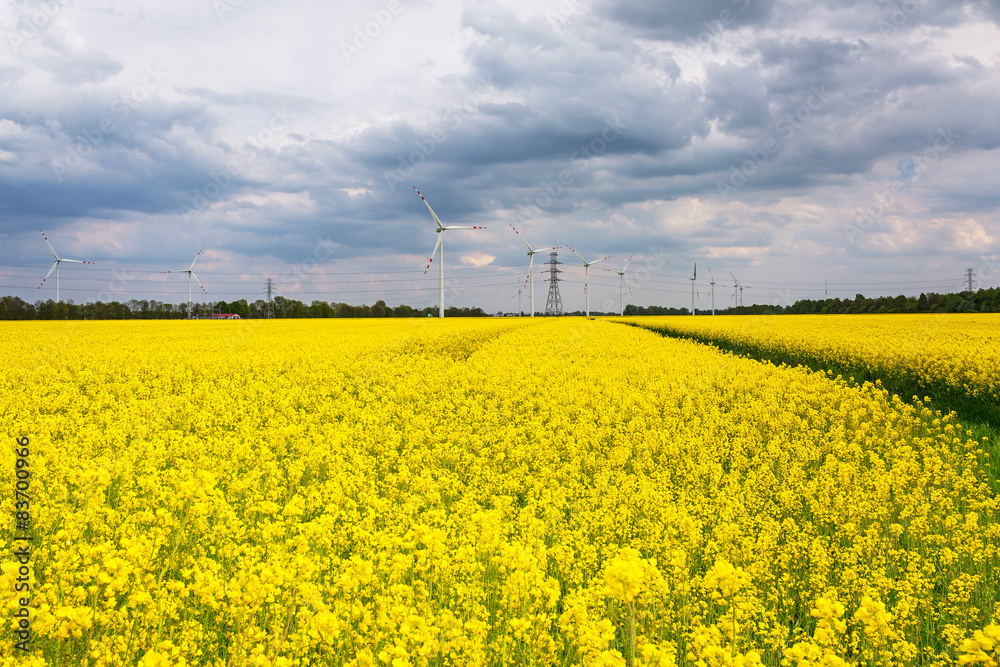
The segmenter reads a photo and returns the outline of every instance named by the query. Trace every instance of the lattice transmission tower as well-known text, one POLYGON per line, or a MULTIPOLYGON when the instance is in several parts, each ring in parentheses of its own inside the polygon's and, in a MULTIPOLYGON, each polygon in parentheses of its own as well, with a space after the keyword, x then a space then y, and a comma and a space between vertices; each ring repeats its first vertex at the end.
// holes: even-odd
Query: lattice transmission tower
POLYGON ((273 279, 269 278, 265 280, 265 286, 264 290, 266 297, 266 303, 264 317, 268 319, 274 318, 273 301, 273 294, 275 290, 273 279))
POLYGON ((557 259, 558 252, 550 252, 549 268, 547 271, 549 274, 549 287, 546 304, 545 312, 545 316, 559 316, 563 314, 563 306, 558 284, 561 280, 557 274, 563 272, 556 267, 560 264, 557 259))
POLYGON ((976 275, 971 267, 966 270, 966 275, 965 279, 966 285, 966 291, 971 292, 976 291, 975 287, 976 281, 974 277, 976 275))

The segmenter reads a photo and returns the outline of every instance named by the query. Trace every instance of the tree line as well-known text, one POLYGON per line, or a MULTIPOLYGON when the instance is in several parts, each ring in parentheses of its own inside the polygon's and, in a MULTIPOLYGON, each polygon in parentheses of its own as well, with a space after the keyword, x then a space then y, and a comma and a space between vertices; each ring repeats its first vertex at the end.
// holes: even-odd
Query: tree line
MULTIPOLYGON (((804 299, 787 306, 777 305, 755 305, 717 309, 716 314, 852 314, 875 313, 955 313, 968 312, 991 313, 1000 312, 1000 288, 988 288, 975 291, 944 294, 932 293, 922 293, 917 297, 898 296, 868 298, 858 293, 853 299, 832 298, 815 300, 804 299)), ((643 307, 628 305, 625 309, 624 315, 690 315, 691 311, 687 308, 678 309, 655 306, 643 307)), ((697 309, 696 314, 702 315, 711 314, 710 310, 697 309)))
MULTIPOLYGON (((0 320, 46 320, 61 319, 84 320, 111 319, 170 319, 207 318, 219 313, 238 314, 242 319, 272 317, 279 318, 367 318, 436 316, 439 308, 432 306, 417 309, 407 305, 390 307, 381 299, 373 305, 355 305, 314 300, 309 306, 300 301, 279 296, 273 298, 269 309, 267 302, 262 299, 251 302, 241 299, 232 302, 200 303, 192 304, 190 310, 187 303, 173 304, 152 300, 133 300, 123 303, 119 302, 75 304, 72 300, 61 302, 38 300, 33 305, 16 296, 0 296, 0 320)), ((445 314, 449 317, 482 317, 487 315, 481 308, 453 307, 446 308, 445 314)))
MULTIPOLYGON (((263 298, 252 302, 242 299, 230 302, 193 303, 190 310, 187 303, 171 304, 153 300, 132 300, 124 302, 74 304, 72 300, 58 303, 50 299, 31 304, 16 296, 0 296, 0 320, 105 319, 180 319, 209 317, 214 313, 234 313, 245 319, 269 317, 269 312, 276 318, 368 318, 437 316, 437 306, 415 308, 405 305, 390 307, 381 299, 373 305, 355 305, 314 300, 309 306, 300 301, 279 296, 273 298, 270 309, 263 298)), ((991 313, 1000 312, 1000 288, 988 288, 975 291, 945 294, 929 293, 914 297, 905 296, 868 298, 859 294, 853 299, 805 299, 788 306, 774 305, 756 305, 718 309, 717 314, 821 314, 971 312, 991 313)), ((625 316, 660 315, 690 315, 690 309, 658 306, 639 306, 631 304, 625 307, 625 316)), ((460 308, 452 306, 445 310, 446 317, 483 317, 488 315, 480 307, 460 308)), ((697 309, 696 314, 705 315, 712 311, 697 309)), ((583 315, 583 311, 569 314, 583 315)), ((613 315, 618 313, 591 313, 613 315)))

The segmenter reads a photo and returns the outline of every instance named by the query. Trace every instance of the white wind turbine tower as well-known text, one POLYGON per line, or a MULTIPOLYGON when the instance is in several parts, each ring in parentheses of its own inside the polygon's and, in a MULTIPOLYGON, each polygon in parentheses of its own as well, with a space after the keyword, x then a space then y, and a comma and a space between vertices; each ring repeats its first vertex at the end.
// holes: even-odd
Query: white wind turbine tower
POLYGON ((439 261, 440 267, 440 276, 439 280, 440 294, 439 318, 444 318, 444 313, 445 309, 444 302, 444 275, 443 244, 444 232, 449 230, 470 229, 487 229, 483 226, 444 226, 434 212, 430 205, 421 193, 413 186, 415 190, 425 204, 437 225, 437 232, 439 235, 430 259, 424 273, 426 275, 436 254, 440 251, 439 261))
POLYGON ((203 251, 203 247, 199 249, 188 270, 183 270, 161 271, 161 273, 188 273, 188 279, 189 296, 188 303, 188 316, 190 319, 192 312, 192 287, 191 282, 192 278, 197 282, 205 294, 208 294, 201 282, 193 272, 193 268, 198 258, 203 251))
POLYGON ((533 272, 533 256, 538 253, 552 251, 560 247, 553 247, 533 249, 514 227, 508 223, 511 228, 518 236, 528 249, 529 263, 529 271, 526 282, 531 284, 529 293, 530 297, 531 318, 535 315, 534 289, 533 272))
POLYGON ((70 263, 95 264, 92 262, 79 260, 60 258, 45 235, 43 231, 39 230, 50 249, 55 260, 54 263, 37 289, 40 289, 54 270, 56 273, 56 302, 60 303, 60 276, 59 265, 64 262, 70 263))
POLYGON ((606 269, 602 270, 618 274, 620 278, 620 316, 623 316, 624 310, 624 286, 628 285, 629 292, 631 297, 632 291, 630 285, 625 274, 627 267, 631 261, 632 257, 631 255, 626 262, 625 265, 621 271, 606 269))
POLYGON ((692 306, 691 313, 693 317, 695 314, 695 291, 696 269, 696 262, 694 266, 693 276, 689 280, 691 281, 692 293, 692 306))
POLYGON ((567 245, 567 247, 583 261, 585 268, 585 288, 584 288, 586 295, 586 316, 589 316, 589 296, 590 298, 589 289, 589 269, 591 265, 604 261, 611 258, 611 256, 607 256, 589 263, 578 253, 571 247, 567 245))
POLYGON ((738 299, 736 303, 737 306, 742 307, 743 303, 742 296, 744 288, 752 288, 752 286, 740 284, 735 278, 731 271, 730 273, 733 278, 734 282, 734 300, 736 300, 738 292, 738 299))
POLYGON ((521 297, 523 290, 518 288, 516 295, 511 296, 511 300, 516 297, 518 300, 518 314, 519 318, 522 314, 521 303, 521 297))
POLYGON ((716 313, 715 312, 714 297, 715 285, 718 284, 723 287, 726 287, 726 285, 719 283, 714 282, 714 277, 711 271, 710 267, 706 267, 710 274, 711 295, 712 313, 713 317, 716 313))

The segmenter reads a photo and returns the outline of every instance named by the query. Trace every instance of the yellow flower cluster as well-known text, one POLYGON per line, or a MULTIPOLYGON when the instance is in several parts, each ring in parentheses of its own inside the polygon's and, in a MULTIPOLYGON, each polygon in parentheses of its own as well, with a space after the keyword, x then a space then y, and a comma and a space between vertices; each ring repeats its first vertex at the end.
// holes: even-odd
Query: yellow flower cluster
POLYGON ((745 348, 776 359, 805 358, 827 368, 857 368, 889 380, 918 383, 930 391, 944 391, 1000 401, 1000 347, 996 343, 996 332, 1000 322, 999 314, 938 314, 783 315, 625 318, 630 323, 731 348, 745 348))
POLYGON ((980 664, 986 667, 997 667, 1000 657, 1000 625, 991 624, 980 630, 976 630, 973 637, 962 642, 960 647, 961 653, 958 660, 959 665, 975 665, 980 664))
MULTIPOLYGON (((28 657, 0 641, 0 665, 248 666, 611 665, 621 666, 886 665, 996 664, 1000 530, 998 501, 977 462, 982 446, 948 417, 908 404, 874 386, 856 386, 802 369, 771 366, 605 320, 482 320, 7 322, 0 365, 3 436, 32 438, 32 645, 28 657)), ((6 562, 0 570, 0 613, 12 619, 17 568, 6 562)), ((13 446, 0 449, 0 470, 14 471, 13 446)), ((11 554, 13 527, 6 521, 0 535, 11 554)))

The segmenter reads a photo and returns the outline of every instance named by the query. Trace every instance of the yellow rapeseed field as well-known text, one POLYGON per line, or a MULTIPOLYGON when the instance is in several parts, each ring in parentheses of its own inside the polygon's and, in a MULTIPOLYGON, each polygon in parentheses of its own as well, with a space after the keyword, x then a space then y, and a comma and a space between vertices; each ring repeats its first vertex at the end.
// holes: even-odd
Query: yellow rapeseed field
MULTIPOLYGON (((3 665, 387 665, 644 665, 749 666, 997 664, 1000 639, 998 502, 982 474, 987 452, 949 417, 904 403, 871 385, 855 386, 798 368, 779 368, 605 320, 322 320, 4 323, 0 375, 8 497, 13 498, 15 437, 31 438, 32 544, 31 648, 24 657, 9 636, 0 643, 3 665)), ((18 563, 7 557, 0 576, 6 618, 15 613, 18 563)), ((14 548, 13 503, 3 537, 9 555, 14 548)))
POLYGON ((804 357, 825 365, 846 366, 866 370, 875 376, 924 386, 927 390, 953 393, 1000 402, 1000 314, 970 314, 936 313, 927 314, 780 315, 624 318, 629 322, 653 329, 690 336, 728 346, 748 346, 764 354, 779 357, 804 357))

